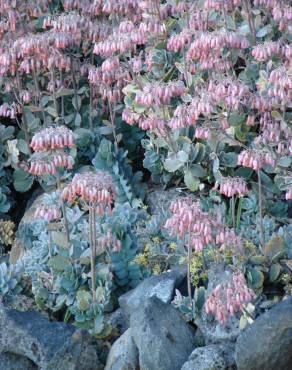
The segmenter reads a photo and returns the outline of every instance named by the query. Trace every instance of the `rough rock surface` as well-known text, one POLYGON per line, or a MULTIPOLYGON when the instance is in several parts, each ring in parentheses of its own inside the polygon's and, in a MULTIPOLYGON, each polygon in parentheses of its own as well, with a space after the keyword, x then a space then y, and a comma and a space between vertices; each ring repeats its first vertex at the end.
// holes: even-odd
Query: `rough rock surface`
MULTIPOLYGON (((237 338, 240 333, 239 323, 239 319, 236 317, 230 317, 227 322, 223 325, 216 321, 214 317, 206 314, 205 310, 202 310, 202 314, 196 319, 196 323, 203 335, 207 344, 229 342, 235 342, 237 338)), ((228 282, 232 275, 232 273, 225 264, 216 264, 212 265, 208 272, 208 288, 206 292, 206 300, 216 286, 221 283, 228 282)))
POLYGON ((197 348, 193 351, 188 360, 183 366, 181 370, 223 370, 230 369, 234 368, 235 362, 233 354, 235 349, 230 345, 209 345, 209 346, 197 348))
POLYGON ((38 370, 39 368, 31 361, 27 358, 23 356, 18 355, 11 353, 5 352, 7 353, 0 353, 0 369, 3 370, 38 370))
POLYGON ((108 356, 106 365, 105 370, 138 370, 139 367, 138 350, 132 338, 131 333, 131 329, 128 329, 120 338, 116 340, 112 347, 108 356))
POLYGON ((100 364, 94 347, 91 343, 91 339, 88 334, 75 328, 74 326, 62 323, 49 321, 36 312, 22 312, 0 307, 0 353, 10 353, 28 358, 36 365, 45 370, 96 370, 100 369, 100 364))
MULTIPOLYGON (((28 206, 27 206, 23 216, 18 226, 18 231, 27 224, 29 224, 34 221, 34 214, 37 207, 42 203, 45 196, 44 192, 43 194, 37 195, 39 194, 33 194, 33 199, 28 206)), ((22 258, 25 253, 25 246, 22 240, 16 235, 16 237, 13 243, 10 253, 10 263, 14 263, 15 264, 18 260, 22 258)))
POLYGON ((121 308, 118 308, 118 309, 111 313, 107 315, 105 315, 106 322, 113 328, 117 330, 120 336, 121 335, 128 329, 128 327, 123 312, 121 308))
POLYGON ((182 366, 187 360, 194 347, 195 334, 191 327, 185 322, 178 311, 170 305, 163 302, 154 296, 144 301, 131 316, 131 330, 133 338, 139 350, 139 364, 141 369, 146 370, 180 370, 182 366))
POLYGON ((165 303, 170 303, 173 296, 174 290, 181 282, 185 278, 186 274, 186 268, 177 268, 170 271, 157 276, 153 276, 145 280, 134 289, 122 295, 119 299, 119 303, 124 315, 127 322, 129 323, 131 314, 148 298, 155 296, 165 303))
POLYGON ((287 370, 292 368, 292 299, 291 297, 286 300, 279 303, 255 320, 253 324, 246 329, 238 338, 236 345, 235 359, 239 370, 256 370, 260 369, 267 370, 287 370))
POLYGON ((169 208, 172 201, 176 199, 180 196, 190 196, 196 198, 195 195, 186 192, 180 191, 180 190, 176 188, 172 188, 165 190, 164 190, 159 186, 157 186, 150 190, 146 195, 146 204, 147 204, 149 208, 149 212, 153 215, 159 215, 163 214, 168 211, 169 208))

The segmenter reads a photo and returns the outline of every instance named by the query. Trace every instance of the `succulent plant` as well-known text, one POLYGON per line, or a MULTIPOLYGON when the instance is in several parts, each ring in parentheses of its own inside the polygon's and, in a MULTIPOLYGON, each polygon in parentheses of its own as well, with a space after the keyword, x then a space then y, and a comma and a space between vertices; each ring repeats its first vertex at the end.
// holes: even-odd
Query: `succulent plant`
POLYGON ((4 262, 3 261, 0 265, 0 297, 5 298, 3 299, 14 297, 12 296, 16 295, 21 292, 22 289, 21 284, 21 276, 23 271, 23 267, 20 265, 8 265, 4 262))

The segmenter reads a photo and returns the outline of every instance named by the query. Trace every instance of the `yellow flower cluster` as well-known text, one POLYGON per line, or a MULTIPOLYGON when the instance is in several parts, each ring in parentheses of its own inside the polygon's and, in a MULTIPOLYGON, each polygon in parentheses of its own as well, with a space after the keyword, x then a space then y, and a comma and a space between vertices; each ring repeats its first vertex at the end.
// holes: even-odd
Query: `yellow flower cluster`
POLYGON ((14 238, 14 232, 15 224, 11 221, 0 220, 0 242, 6 246, 8 246, 12 245, 14 238))
POLYGON ((203 258, 202 253, 196 253, 192 258, 191 260, 190 267, 191 281, 194 286, 198 286, 199 282, 200 278, 201 279, 205 280, 207 277, 207 275, 205 271, 204 270, 203 258))

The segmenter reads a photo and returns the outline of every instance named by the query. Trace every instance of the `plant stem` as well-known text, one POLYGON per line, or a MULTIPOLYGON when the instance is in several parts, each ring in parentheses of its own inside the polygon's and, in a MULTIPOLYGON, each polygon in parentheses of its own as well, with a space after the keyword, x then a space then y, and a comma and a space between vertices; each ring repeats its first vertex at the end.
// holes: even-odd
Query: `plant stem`
POLYGON ((58 104, 56 96, 55 83, 55 77, 54 70, 52 67, 51 71, 51 75, 53 91, 53 95, 54 107, 57 115, 59 118, 59 113, 58 104))
MULTIPOLYGON (((18 96, 16 91, 14 83, 12 83, 13 92, 16 99, 21 108, 22 112, 22 123, 20 126, 18 119, 16 115, 16 120, 20 128, 23 130, 25 138, 26 143, 28 147, 29 155, 33 154, 32 153, 30 145, 30 141, 29 137, 28 126, 25 114, 24 105, 18 96)), ((21 89, 21 84, 18 72, 16 75, 17 79, 18 89, 19 92, 21 89)))
POLYGON ((117 155, 118 149, 118 144, 116 132, 115 121, 115 116, 112 107, 111 103, 108 98, 108 104, 110 115, 110 121, 113 134, 114 140, 114 144, 115 152, 117 155))
POLYGON ((89 212, 89 234, 91 253, 91 277, 92 295, 93 301, 95 304, 96 300, 95 279, 95 264, 94 237, 93 212, 93 207, 90 207, 89 212))
POLYGON ((76 108, 74 120, 79 112, 78 102, 77 87, 77 83, 75 75, 75 71, 74 64, 73 56, 71 54, 70 59, 71 66, 72 80, 74 93, 75 107, 76 108))
POLYGON ((190 244, 191 234, 189 230, 188 244, 187 247, 188 251, 188 255, 187 272, 187 279, 188 293, 191 307, 193 308, 192 294, 191 285, 190 267, 191 265, 191 246, 190 244))
MULTIPOLYGON (((66 210, 65 203, 61 196, 60 198, 62 211, 63 215, 65 231, 66 236, 67 246, 69 247, 71 243, 70 238, 69 227, 66 210)), ((57 174, 57 188, 60 193, 61 193, 61 186, 59 174, 57 174)))
POLYGON ((236 226, 235 213, 235 199, 233 194, 231 200, 232 216, 232 220, 234 232, 236 230, 236 226))
POLYGON ((263 219, 262 202, 262 185, 260 173, 260 170, 258 170, 258 182, 259 200, 259 208, 260 226, 260 243, 263 250, 264 250, 264 234, 263 219))
POLYGON ((42 103, 42 98, 40 90, 37 76, 36 71, 37 70, 33 69, 33 76, 36 92, 38 100, 39 109, 41 110, 43 118, 44 125, 46 125, 46 119, 44 109, 42 103))
POLYGON ((224 22, 226 30, 227 32, 228 30, 227 15, 225 7, 223 5, 223 10, 224 22))
POLYGON ((93 107, 93 88, 91 82, 90 85, 90 89, 89 93, 90 95, 89 100, 90 98, 89 116, 89 126, 91 131, 93 132, 93 113, 92 115, 93 107))
MULTIPOLYGON (((89 127, 93 134, 93 86, 90 82, 89 84, 90 89, 89 92, 89 100, 90 98, 89 107, 89 127)), ((92 65, 94 65, 94 56, 93 51, 91 51, 91 55, 90 60, 92 65)))
POLYGON ((96 225, 96 211, 94 207, 93 212, 93 222, 92 220, 93 224, 93 246, 94 244, 93 253, 94 259, 95 261, 96 255, 97 246, 96 225))
MULTIPOLYGON (((65 116, 64 101, 64 97, 62 94, 61 99, 61 114, 62 122, 64 125, 65 121, 64 116, 65 116)), ((63 87, 64 83, 63 72, 61 68, 60 73, 61 86, 63 87)))
POLYGON ((244 4, 245 10, 247 14, 248 18, 248 20, 250 31, 252 35, 254 43, 256 43, 256 30, 252 13, 251 11, 250 2, 249 0, 244 0, 244 4))

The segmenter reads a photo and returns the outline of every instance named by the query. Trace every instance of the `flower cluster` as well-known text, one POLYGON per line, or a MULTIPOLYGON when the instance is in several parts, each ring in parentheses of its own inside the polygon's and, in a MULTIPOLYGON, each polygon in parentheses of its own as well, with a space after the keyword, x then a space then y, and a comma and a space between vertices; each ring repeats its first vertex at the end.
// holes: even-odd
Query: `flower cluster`
POLYGON ((258 145, 265 146, 269 146, 275 148, 276 146, 276 153, 284 155, 291 155, 292 149, 292 129, 284 123, 278 122, 272 119, 272 118, 268 113, 260 118, 261 134, 253 141, 258 145))
POLYGON ((113 251, 116 252, 120 252, 122 247, 121 241, 115 237, 112 233, 113 232, 108 231, 106 235, 103 235, 99 237, 97 241, 97 245, 98 249, 102 250, 102 251, 108 248, 112 247, 113 251))
POLYGON ((206 247, 211 244, 217 244, 221 250, 229 246, 236 245, 240 242, 239 238, 235 235, 234 231, 225 227, 222 223, 218 214, 214 214, 202 211, 199 202, 194 202, 188 198, 182 198, 182 199, 175 201, 171 204, 170 209, 173 215, 167 220, 165 226, 173 236, 179 236, 183 241, 188 237, 187 243, 197 252, 201 252, 206 247))
POLYGON ((160 105, 165 104, 170 104, 171 98, 183 95, 187 91, 184 85, 181 81, 167 83, 155 82, 146 84, 142 91, 137 93, 136 96, 135 101, 140 104, 150 107, 154 104, 160 105))
POLYGON ((194 137, 198 139, 204 139, 206 140, 211 138, 211 130, 209 128, 203 127, 197 127, 195 133, 194 137))
POLYGON ((242 0, 206 0, 204 4, 204 8, 207 10, 213 10, 220 11, 224 9, 226 11, 230 11, 234 10, 235 7, 238 6, 242 5, 242 0))
POLYGON ((3 117, 8 117, 12 119, 15 119, 17 115, 22 113, 22 110, 19 105, 15 104, 10 105, 6 103, 5 103, 0 106, 0 116, 3 117))
POLYGON ((219 182, 216 182, 215 187, 217 190, 219 186, 219 192, 227 197, 232 197, 236 195, 240 197, 242 197, 248 194, 248 190, 246 182, 243 178, 237 177, 222 177, 219 182))
POLYGON ((61 219, 61 212, 59 208, 59 207, 52 205, 46 205, 42 204, 37 207, 34 214, 34 218, 37 219, 42 219, 49 222, 56 221, 61 219))
POLYGON ((66 168, 70 170, 73 169, 74 160, 73 160, 72 156, 71 156, 66 153, 61 153, 51 156, 47 157, 46 160, 39 159, 35 160, 33 159, 30 164, 29 172, 33 175, 37 176, 50 175, 56 176, 57 174, 57 169, 60 168, 66 168))
POLYGON ((201 69, 213 69, 221 71, 224 71, 232 67, 229 61, 222 56, 222 48, 230 48, 245 49, 249 47, 249 43, 247 39, 235 33, 223 31, 218 32, 203 32, 197 36, 193 42, 190 46, 186 56, 188 62, 193 61, 198 61, 199 65, 201 69))
POLYGON ((102 65, 101 67, 97 67, 89 66, 88 71, 88 79, 90 83, 94 85, 95 89, 94 90, 96 96, 101 96, 103 100, 107 100, 107 99, 111 102, 120 102, 122 99, 122 90, 131 79, 129 71, 121 66, 117 58, 108 58, 102 65))
POLYGON ((270 73, 269 80, 270 87, 268 90, 268 96, 272 98, 278 98, 282 105, 284 105, 286 101, 287 103, 292 100, 292 77, 287 68, 283 66, 282 66, 275 69, 270 73))
POLYGON ((256 171, 267 165, 275 166, 275 161, 269 152, 265 152, 258 150, 249 149, 241 152, 238 157, 238 164, 247 167, 254 169, 256 171))
POLYGON ((115 190, 114 186, 112 182, 112 177, 107 172, 99 171, 95 173, 91 172, 87 172, 80 174, 75 174, 70 184, 65 187, 62 192, 62 198, 69 201, 71 203, 79 199, 84 202, 87 206, 95 208, 98 214, 103 214, 107 210, 111 210, 111 206, 115 196, 115 190))
POLYGON ((75 147, 75 142, 73 132, 65 126, 61 126, 57 127, 52 127, 46 128, 36 133, 33 137, 30 145, 35 152, 40 152, 49 150, 62 149, 66 147, 71 148, 75 147))
POLYGON ((173 117, 170 122, 170 126, 174 129, 178 129, 184 127, 190 126, 196 124, 198 119, 201 114, 210 117, 215 110, 215 104, 211 96, 207 92, 203 92, 194 97, 189 104, 178 105, 173 114, 173 117))
POLYGON ((229 78, 224 79, 216 80, 210 80, 207 90, 210 95, 213 102, 217 105, 223 100, 226 106, 226 107, 234 110, 238 110, 240 103, 246 103, 247 99, 249 96, 249 89, 247 86, 235 79, 229 78))
POLYGON ((285 195, 285 199, 288 200, 292 200, 292 185, 288 190, 285 195))
POLYGON ((28 171, 32 174, 37 176, 50 175, 56 176, 58 168, 72 169, 74 164, 72 156, 64 151, 68 148, 72 148, 75 146, 75 142, 73 132, 65 126, 59 126, 55 127, 53 126, 41 130, 34 135, 30 145, 35 152, 35 153, 31 159, 28 171))
POLYGON ((176 52, 177 52, 187 46, 190 45, 193 36, 191 30, 187 29, 183 29, 181 33, 171 36, 168 41, 167 46, 168 50, 170 50, 176 52))
POLYGON ((240 272, 237 273, 234 273, 230 282, 222 283, 216 286, 206 301, 205 306, 206 313, 214 315, 216 319, 222 324, 226 322, 229 317, 234 315, 238 312, 242 311, 244 305, 248 303, 255 298, 255 294, 252 290, 247 287, 244 275, 240 272))
POLYGON ((285 53, 285 49, 279 41, 273 42, 275 41, 268 41, 266 42, 258 45, 254 47, 252 51, 252 55, 256 60, 261 61, 261 62, 270 60, 272 56, 283 56, 283 53, 285 53))

